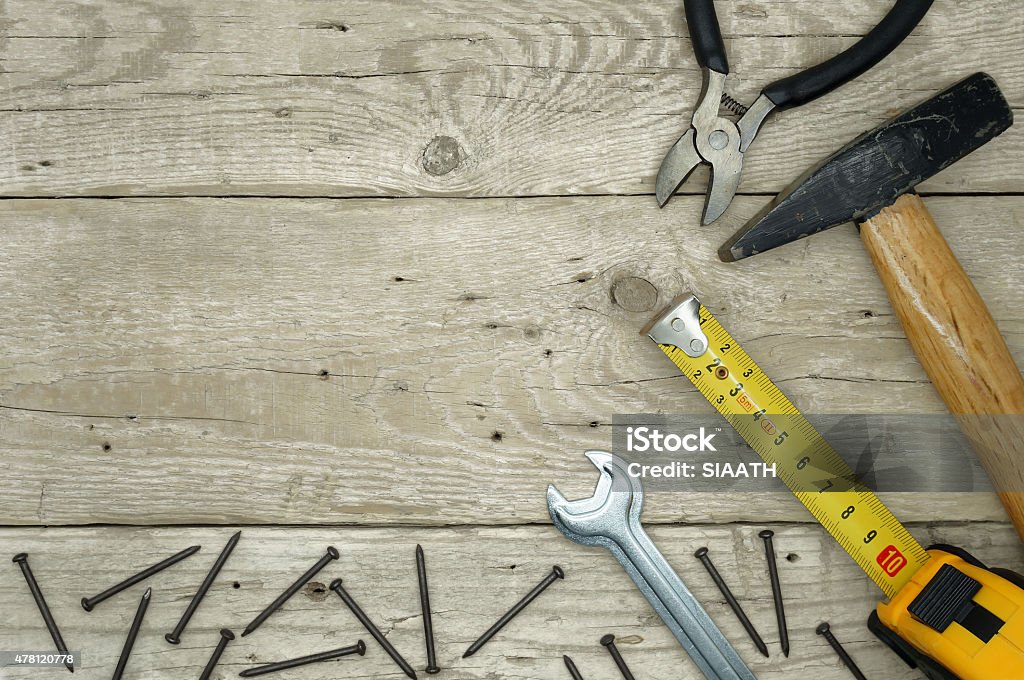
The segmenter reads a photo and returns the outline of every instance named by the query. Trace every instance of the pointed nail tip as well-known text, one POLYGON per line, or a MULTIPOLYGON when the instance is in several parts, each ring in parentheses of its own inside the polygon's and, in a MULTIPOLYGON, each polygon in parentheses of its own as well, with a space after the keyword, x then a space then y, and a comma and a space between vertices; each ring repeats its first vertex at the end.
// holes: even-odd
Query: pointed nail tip
POLYGON ((475 650, 470 649, 465 652, 462 656, 463 659, 468 658, 475 654, 475 650))

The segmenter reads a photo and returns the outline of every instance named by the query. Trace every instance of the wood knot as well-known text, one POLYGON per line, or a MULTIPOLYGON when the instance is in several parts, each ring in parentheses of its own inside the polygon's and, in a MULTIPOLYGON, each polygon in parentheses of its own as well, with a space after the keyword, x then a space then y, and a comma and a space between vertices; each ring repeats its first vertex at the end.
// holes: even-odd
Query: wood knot
POLYGON ((656 287, 645 279, 637 277, 626 277, 613 282, 611 289, 611 295, 613 302, 629 312, 647 312, 653 310, 657 303, 658 297, 658 291, 656 287))
POLYGON ((434 176, 444 176, 455 170, 461 163, 463 156, 458 141, 451 136, 436 136, 424 149, 422 160, 423 167, 428 173, 434 176))

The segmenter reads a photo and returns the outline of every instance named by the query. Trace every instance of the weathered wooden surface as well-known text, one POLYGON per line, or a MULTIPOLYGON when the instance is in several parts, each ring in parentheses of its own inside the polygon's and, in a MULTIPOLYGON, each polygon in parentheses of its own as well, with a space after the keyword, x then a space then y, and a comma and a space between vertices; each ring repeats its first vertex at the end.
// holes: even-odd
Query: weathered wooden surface
MULTIPOLYGON (((805 412, 942 412, 943 406, 910 350, 853 228, 842 228, 736 267, 718 263, 713 254, 723 236, 765 199, 741 199, 723 227, 695 228, 699 199, 681 199, 666 211, 648 210, 648 198, 558 198, 538 200, 420 201, 147 199, 3 202, 0 282, 0 393, 3 478, 14 481, 0 497, 4 523, 510 523, 546 521, 542 489, 551 480, 591 479, 584 449, 609 447, 611 414, 661 411, 716 414, 639 330, 661 305, 685 291, 697 291, 805 412)), ((1024 271, 1014 258, 1024 199, 936 198, 928 202, 992 309, 1019 361, 1024 350, 1024 271)), ((653 512, 652 520, 722 521, 767 516, 798 521, 806 518, 798 503, 715 494, 705 503, 653 512)), ((933 505, 896 498, 893 505, 905 519, 1001 519, 994 503, 942 496, 933 505)))
MULTIPOLYGON (((13 196, 161 194, 274 194, 320 196, 650 194, 661 157, 683 131, 701 83, 678 0, 483 3, 458 0, 396 2, 303 0, 281 3, 273 0, 181 3, 174 0, 83 2, 75 0, 8 0, 2 4, 0 54, 5 103, 0 111, 0 194, 13 196)), ((843 141, 977 69, 992 72, 1018 108, 1024 101, 1024 71, 1018 58, 1024 17, 1005 2, 940 0, 917 32, 887 62, 838 93, 774 120, 748 157, 743 190, 772 193, 843 141)), ((890 6, 880 0, 831 0, 797 5, 785 0, 723 0, 717 3, 733 66, 733 95, 749 101, 769 79, 794 72, 836 53, 877 22, 890 6)), ((927 191, 1018 192, 1024 179, 1024 132, 1019 128, 923 187, 927 191)), ((703 175, 685 189, 703 193, 703 175)))
MULTIPOLYGON (((561 654, 572 654, 589 680, 619 677, 597 639, 613 631, 638 678, 697 678, 696 672, 610 555, 572 545, 546 524, 543 487, 553 481, 569 496, 589 493, 595 477, 583 450, 608 447, 613 413, 713 412, 639 330, 658 308, 685 291, 696 291, 805 412, 942 412, 852 228, 838 229, 765 257, 726 267, 714 252, 774 191, 847 139, 977 69, 993 73, 1016 108, 1024 103, 1023 14, 993 0, 940 0, 912 38, 875 71, 817 103, 776 116, 748 157, 741 198, 716 227, 697 227, 706 175, 698 173, 665 211, 655 208, 652 183, 662 156, 683 130, 700 88, 679 1, 495 2, 4 0, 0 5, 0 270, 0 519, 3 556, 25 549, 71 646, 86 656, 76 677, 109 678, 141 588, 84 613, 77 600, 194 542, 204 551, 153 580, 154 600, 127 678, 196 678, 224 625, 239 629, 332 543, 344 553, 317 583, 339 576, 417 669, 424 663, 412 548, 427 547, 441 662, 450 678, 562 678, 561 654), (252 525, 178 648, 163 641, 234 525, 252 525), (460 661, 464 648, 557 561, 569 576, 475 657, 460 661)), ((762 679, 850 677, 812 629, 827 618, 870 678, 918 678, 868 634, 863 622, 879 594, 789 495, 661 494, 649 498, 645 518, 664 551, 762 679), (774 657, 760 659, 691 554, 706 543, 768 641, 774 657), (792 658, 781 658, 757 528, 777 528, 793 642, 792 658)), ((1024 134, 1017 128, 923 186, 941 226, 991 308, 1019 364, 1024 358, 1024 288, 1019 235, 1024 224, 1024 134)), ((734 73, 732 95, 750 100, 761 86, 850 45, 890 7, 881 0, 718 0, 734 73)), ((335 599, 313 586, 226 654, 220 680, 250 665, 368 640, 368 656, 293 672, 294 678, 402 677, 335 599)), ((958 543, 993 564, 1021 569, 1024 557, 995 497, 980 493, 885 498, 921 541, 958 543)), ((0 649, 49 649, 48 639, 15 564, 0 571, 0 649)), ((2 679, 53 677, 64 672, 0 669, 2 679)))
MULTIPOLYGON (((252 665, 343 646, 363 638, 369 647, 365 657, 310 668, 288 676, 314 680, 342 677, 401 678, 400 672, 325 586, 337 576, 413 667, 422 670, 425 660, 413 554, 415 543, 424 545, 429 572, 440 663, 449 678, 567 678, 560 656, 572 655, 587 678, 610 680, 619 677, 606 651, 597 644, 602 634, 613 632, 636 677, 698 679, 699 674, 609 552, 572 545, 550 527, 386 530, 351 528, 244 529, 241 541, 176 648, 164 641, 231 531, 227 528, 149 529, 92 528, 0 531, 0 542, 10 552, 25 550, 70 647, 84 653, 84 666, 73 677, 109 678, 144 584, 84 612, 77 601, 190 544, 202 543, 203 551, 149 581, 155 593, 126 677, 175 680, 198 676, 224 626, 239 630, 332 544, 343 554, 250 637, 231 642, 216 678, 223 680, 252 665), (474 657, 460 659, 467 646, 557 563, 567 574, 474 657)), ((870 635, 863 624, 880 594, 823 530, 801 526, 778 526, 776 541, 792 639, 792 654, 788 660, 780 652, 762 545, 755 527, 655 527, 652 536, 761 680, 779 680, 812 674, 822 680, 849 678, 832 651, 812 631, 818 623, 827 619, 869 676, 897 680, 919 678, 870 635), (772 658, 761 658, 691 552, 705 544, 768 644, 772 658)), ((47 649, 50 643, 16 565, 6 564, 0 576, 0 649, 47 649)), ((920 541, 946 540, 973 549, 981 559, 1020 569, 1024 564, 1015 534, 1009 527, 954 525, 913 528, 920 541)), ((65 671, 7 670, 9 680, 57 677, 65 671)))

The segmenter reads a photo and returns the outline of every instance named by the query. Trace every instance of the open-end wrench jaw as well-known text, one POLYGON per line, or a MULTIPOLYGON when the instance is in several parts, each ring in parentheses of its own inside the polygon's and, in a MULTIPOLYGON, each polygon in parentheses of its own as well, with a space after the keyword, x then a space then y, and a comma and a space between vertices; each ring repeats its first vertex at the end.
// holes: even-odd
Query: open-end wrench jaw
POLYGON ((612 542, 621 545, 623 541, 632 538, 632 527, 638 526, 642 510, 643 492, 639 482, 628 474, 621 462, 611 453, 600 451, 589 451, 585 454, 600 473, 594 493, 591 497, 572 501, 566 499, 553 484, 548 486, 547 501, 550 515, 557 528, 573 541, 582 544, 608 547, 612 542), (622 535, 624 530, 630 535, 622 535))

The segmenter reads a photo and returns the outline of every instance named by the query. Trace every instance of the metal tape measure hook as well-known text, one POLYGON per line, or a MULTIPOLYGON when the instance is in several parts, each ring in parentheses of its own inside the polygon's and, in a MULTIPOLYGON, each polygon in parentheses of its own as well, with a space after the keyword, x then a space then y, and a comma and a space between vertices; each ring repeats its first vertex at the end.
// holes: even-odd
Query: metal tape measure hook
POLYGON ((676 346, 690 357, 697 358, 705 354, 709 343, 707 335, 701 329, 699 314, 701 303, 694 295, 688 295, 677 299, 669 310, 650 326, 647 332, 648 337, 660 345, 676 346))

